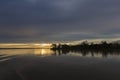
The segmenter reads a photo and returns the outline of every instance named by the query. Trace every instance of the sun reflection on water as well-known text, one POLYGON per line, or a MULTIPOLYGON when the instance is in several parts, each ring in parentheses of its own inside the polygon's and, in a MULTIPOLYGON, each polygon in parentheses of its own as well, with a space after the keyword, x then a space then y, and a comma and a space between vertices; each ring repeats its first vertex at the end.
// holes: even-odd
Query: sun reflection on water
POLYGON ((54 53, 55 52, 50 49, 0 49, 0 55, 4 54, 5 55, 31 55, 44 56, 53 55, 54 53))
POLYGON ((37 55, 51 55, 55 53, 51 50, 49 49, 34 49, 34 54, 37 55))

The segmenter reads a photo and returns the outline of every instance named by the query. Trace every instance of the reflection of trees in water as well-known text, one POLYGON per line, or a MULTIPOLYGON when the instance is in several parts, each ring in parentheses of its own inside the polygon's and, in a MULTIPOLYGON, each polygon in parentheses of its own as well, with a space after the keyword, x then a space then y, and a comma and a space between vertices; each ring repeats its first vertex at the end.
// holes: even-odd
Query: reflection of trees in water
POLYGON ((115 55, 120 55, 120 50, 113 50, 109 51, 105 50, 104 51, 98 50, 72 50, 64 49, 60 49, 58 50, 54 50, 55 55, 66 55, 70 53, 72 53, 77 54, 75 53, 79 54, 78 53, 83 55, 81 56, 86 56, 90 55, 92 57, 100 56, 103 57, 108 57, 108 55, 112 55, 110 56, 115 55))

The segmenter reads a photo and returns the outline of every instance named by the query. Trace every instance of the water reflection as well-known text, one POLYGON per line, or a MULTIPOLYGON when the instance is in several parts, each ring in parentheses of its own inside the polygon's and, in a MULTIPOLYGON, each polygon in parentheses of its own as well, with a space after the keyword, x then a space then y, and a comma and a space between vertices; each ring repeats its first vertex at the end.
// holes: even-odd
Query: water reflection
POLYGON ((34 49, 34 53, 35 55, 44 56, 51 55, 55 54, 54 51, 53 51, 49 49, 34 49))
POLYGON ((0 57, 7 55, 28 55, 43 56, 72 56, 85 57, 89 57, 104 58, 120 58, 120 51, 112 51, 114 52, 105 51, 101 52, 103 51, 99 52, 95 51, 73 51, 59 50, 54 51, 50 49, 0 49, 0 57))
POLYGON ((58 50, 54 51, 56 55, 60 55, 58 56, 62 55, 73 56, 86 57, 90 57, 103 58, 120 58, 120 51, 119 50, 117 51, 118 50, 112 51, 77 51, 63 50, 58 50))
POLYGON ((49 49, 0 49, 0 55, 38 55, 40 56, 47 55, 45 56, 50 55, 54 54, 54 51, 53 51, 49 49))
POLYGON ((20 55, 29 54, 33 54, 34 50, 32 49, 0 49, 0 55, 4 54, 5 55, 20 55))

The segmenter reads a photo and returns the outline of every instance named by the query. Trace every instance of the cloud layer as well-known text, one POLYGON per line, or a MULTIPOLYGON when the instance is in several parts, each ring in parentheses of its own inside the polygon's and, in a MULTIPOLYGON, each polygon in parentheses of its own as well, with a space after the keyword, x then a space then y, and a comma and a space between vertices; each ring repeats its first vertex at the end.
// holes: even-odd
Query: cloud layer
POLYGON ((120 5, 119 6, 120 2, 119 0, 0 0, 0 42, 42 42, 61 41, 70 41, 83 39, 96 38, 110 38, 119 37, 120 31, 120 5))

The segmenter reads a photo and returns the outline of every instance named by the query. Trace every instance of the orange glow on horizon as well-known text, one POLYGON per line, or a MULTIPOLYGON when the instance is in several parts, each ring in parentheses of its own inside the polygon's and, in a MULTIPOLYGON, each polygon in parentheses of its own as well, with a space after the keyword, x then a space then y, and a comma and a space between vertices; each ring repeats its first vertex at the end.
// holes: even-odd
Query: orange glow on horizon
POLYGON ((16 44, 0 44, 0 48, 51 48, 51 44, 44 44, 46 43, 42 44, 24 44, 20 43, 22 44, 14 43, 16 44))

